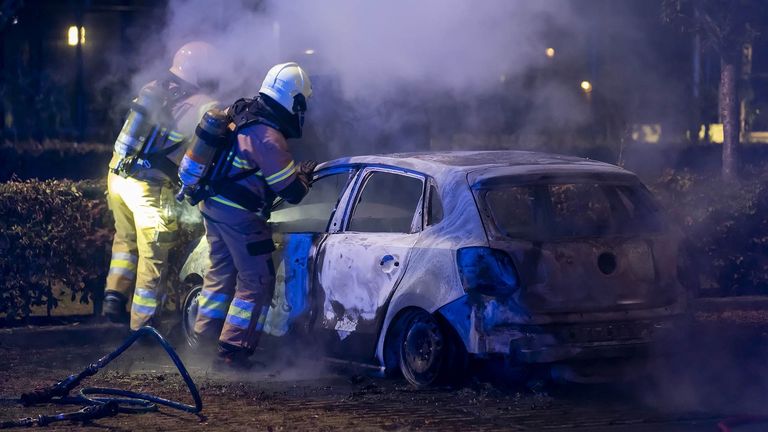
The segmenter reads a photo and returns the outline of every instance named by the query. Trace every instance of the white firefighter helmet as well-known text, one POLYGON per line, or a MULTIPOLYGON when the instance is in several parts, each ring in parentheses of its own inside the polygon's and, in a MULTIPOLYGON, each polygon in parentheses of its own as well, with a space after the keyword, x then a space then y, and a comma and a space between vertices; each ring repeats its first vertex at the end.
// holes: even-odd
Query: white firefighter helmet
POLYGON ((267 74, 263 82, 259 92, 270 97, 288 110, 288 112, 295 114, 306 110, 306 101, 312 96, 312 86, 307 72, 296 63, 292 62, 279 64, 271 68, 267 74))
POLYGON ((180 48, 174 56, 172 66, 169 70, 176 76, 193 85, 198 86, 204 81, 211 78, 206 71, 210 69, 214 54, 214 48, 211 44, 201 41, 193 41, 187 43, 180 48))

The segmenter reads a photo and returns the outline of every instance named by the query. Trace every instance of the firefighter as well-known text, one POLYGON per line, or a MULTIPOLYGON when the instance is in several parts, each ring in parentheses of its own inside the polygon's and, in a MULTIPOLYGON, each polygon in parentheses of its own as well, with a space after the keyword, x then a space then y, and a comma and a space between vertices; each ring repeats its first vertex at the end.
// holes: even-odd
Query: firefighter
MULTIPOLYGON (((237 368, 250 368, 249 357, 257 345, 271 302, 275 286, 275 267, 271 255, 275 249, 271 229, 267 222, 272 204, 278 196, 293 204, 299 203, 308 191, 316 162, 308 161, 296 164, 285 139, 301 138, 306 103, 312 93, 310 80, 306 72, 295 62, 275 65, 268 73, 256 98, 238 100, 226 112, 235 124, 235 140, 232 151, 231 172, 235 175, 251 172, 249 176, 236 181, 238 188, 224 188, 230 193, 211 196, 200 203, 210 249, 210 265, 204 279, 194 331, 200 342, 218 343, 218 359, 225 365, 237 368)), ((184 161, 179 175, 183 184, 187 184, 184 161)))
POLYGON ((217 104, 209 94, 215 82, 213 76, 208 72, 215 50, 206 42, 194 41, 186 44, 177 51, 167 75, 144 86, 134 101, 127 120, 115 144, 115 151, 109 165, 108 182, 108 203, 115 220, 115 231, 109 272, 107 276, 103 312, 111 321, 122 322, 128 321, 127 304, 131 298, 130 327, 134 331, 145 325, 151 324, 161 307, 164 295, 168 254, 176 239, 178 226, 175 211, 173 188, 177 178, 177 165, 186 150, 186 145, 202 115, 217 104))

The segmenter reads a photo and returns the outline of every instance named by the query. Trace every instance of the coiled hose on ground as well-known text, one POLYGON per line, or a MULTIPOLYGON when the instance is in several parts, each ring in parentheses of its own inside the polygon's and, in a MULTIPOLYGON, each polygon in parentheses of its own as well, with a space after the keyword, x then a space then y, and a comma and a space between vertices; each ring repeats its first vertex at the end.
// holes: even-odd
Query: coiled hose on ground
POLYGON ((37 389, 31 392, 22 394, 19 401, 25 406, 47 403, 78 404, 85 405, 80 411, 40 416, 0 422, 0 429, 15 427, 44 426, 57 421, 88 421, 116 415, 121 412, 128 413, 156 411, 160 405, 195 414, 199 413, 203 407, 202 400, 196 386, 178 355, 167 340, 152 327, 147 326, 136 331, 115 350, 89 365, 78 374, 71 375, 48 388, 37 389), (86 378, 92 376, 124 352, 140 338, 145 335, 153 337, 164 349, 175 365, 187 386, 194 401, 194 405, 190 405, 149 394, 111 388, 91 387, 82 388, 75 397, 68 394, 86 378))

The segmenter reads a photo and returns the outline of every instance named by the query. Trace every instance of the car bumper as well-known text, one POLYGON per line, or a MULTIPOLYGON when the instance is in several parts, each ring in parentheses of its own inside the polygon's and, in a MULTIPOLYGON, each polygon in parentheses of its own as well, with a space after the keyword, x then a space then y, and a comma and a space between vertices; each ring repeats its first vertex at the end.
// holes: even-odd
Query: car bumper
POLYGON ((494 328, 481 338, 479 354, 495 355, 500 354, 507 355, 519 363, 550 363, 554 362, 619 358, 634 358, 656 353, 662 353, 674 346, 674 338, 681 323, 681 319, 665 319, 653 320, 601 323, 590 323, 531 326, 522 325, 494 328))

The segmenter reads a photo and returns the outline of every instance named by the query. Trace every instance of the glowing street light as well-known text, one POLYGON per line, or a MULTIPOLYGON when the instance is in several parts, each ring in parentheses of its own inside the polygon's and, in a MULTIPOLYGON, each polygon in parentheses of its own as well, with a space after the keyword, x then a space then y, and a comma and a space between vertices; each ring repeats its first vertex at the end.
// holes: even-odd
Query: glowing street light
POLYGON ((72 46, 76 46, 78 42, 78 31, 76 26, 70 26, 68 32, 68 45, 72 46))
POLYGON ((548 58, 553 58, 555 55, 555 49, 551 47, 547 48, 546 47, 545 54, 548 58))
POLYGON ((592 89, 593 89, 592 85, 589 81, 583 80, 585 81, 582 81, 580 86, 585 93, 591 93, 592 89))
POLYGON ((70 26, 67 33, 68 37, 67 41, 69 46, 75 46, 79 44, 84 45, 85 43, 85 28, 80 26, 80 34, 78 39, 78 30, 77 26, 70 26))
POLYGON ((307 55, 311 55, 315 54, 315 50, 313 49, 308 49, 303 52, 307 55))

